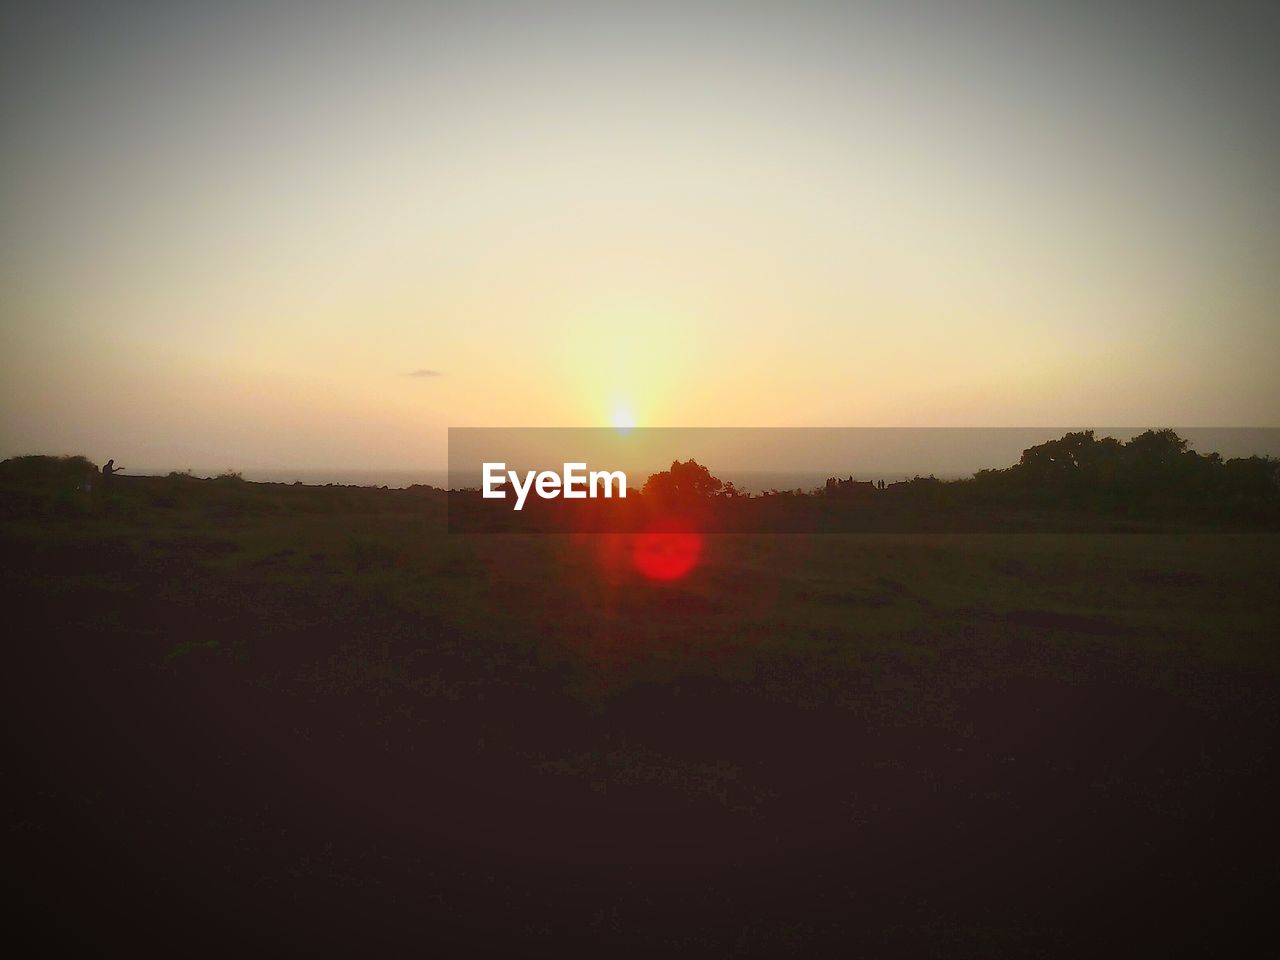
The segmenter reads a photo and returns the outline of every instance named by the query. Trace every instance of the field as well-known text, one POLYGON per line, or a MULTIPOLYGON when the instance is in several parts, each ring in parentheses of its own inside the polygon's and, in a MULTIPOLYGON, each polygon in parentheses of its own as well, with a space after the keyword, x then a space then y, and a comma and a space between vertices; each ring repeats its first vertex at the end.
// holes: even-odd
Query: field
POLYGON ((446 535, 441 497, 428 491, 286 486, 172 478, 121 478, 111 493, 11 488, 0 525, 5 603, 8 845, 30 931, 43 940, 204 950, 226 946, 535 952, 770 954, 1077 955, 1123 944, 1148 952, 1225 946, 1262 926, 1276 869, 1280 703, 1280 536, 1263 533, 711 536, 687 577, 658 583, 635 571, 628 536, 446 535))

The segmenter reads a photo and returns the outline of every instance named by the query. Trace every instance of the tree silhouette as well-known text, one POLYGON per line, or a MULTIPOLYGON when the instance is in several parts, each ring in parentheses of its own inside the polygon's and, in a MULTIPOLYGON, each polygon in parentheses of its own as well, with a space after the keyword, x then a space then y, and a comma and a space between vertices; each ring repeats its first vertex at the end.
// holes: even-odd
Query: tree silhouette
POLYGON ((1066 433, 1063 437, 1025 449, 1016 468, 1022 479, 1037 483, 1064 483, 1069 484, 1106 482, 1114 478, 1124 450, 1123 445, 1113 438, 1096 438, 1093 430, 1066 433))
POLYGON ((685 462, 673 461, 668 470, 653 474, 646 480, 641 492, 647 498, 651 497, 660 503, 672 505, 691 505, 710 500, 726 491, 726 486, 720 479, 712 475, 709 470, 694 459, 685 462))
POLYGON ((1188 451, 1189 441, 1182 438, 1170 427, 1157 430, 1150 429, 1131 439, 1125 446, 1141 461, 1154 464, 1168 464, 1176 460, 1188 451))

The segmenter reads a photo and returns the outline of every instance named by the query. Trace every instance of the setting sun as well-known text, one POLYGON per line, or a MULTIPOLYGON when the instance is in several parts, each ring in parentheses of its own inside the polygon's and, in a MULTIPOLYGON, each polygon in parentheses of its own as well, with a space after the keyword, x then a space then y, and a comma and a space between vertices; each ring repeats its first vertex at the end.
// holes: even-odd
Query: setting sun
POLYGON ((612 414, 612 426, 619 431, 629 431, 635 428, 636 424, 634 415, 630 408, 626 407, 617 407, 612 414))

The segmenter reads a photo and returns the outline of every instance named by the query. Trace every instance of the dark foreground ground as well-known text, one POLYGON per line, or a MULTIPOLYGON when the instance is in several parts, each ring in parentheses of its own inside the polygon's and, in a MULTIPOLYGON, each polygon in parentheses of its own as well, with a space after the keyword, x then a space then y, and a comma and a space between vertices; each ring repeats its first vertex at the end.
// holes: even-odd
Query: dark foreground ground
POLYGON ((354 952, 656 953, 1067 956, 1115 951, 1220 953, 1266 928, 1277 871, 1277 753, 1280 536, 1260 534, 712 537, 693 573, 674 583, 651 583, 633 571, 626 537, 447 537, 436 500, 422 493, 124 479, 112 496, 8 499, 0 527, 5 623, 5 844, 18 918, 10 937, 167 952, 285 947, 354 952))

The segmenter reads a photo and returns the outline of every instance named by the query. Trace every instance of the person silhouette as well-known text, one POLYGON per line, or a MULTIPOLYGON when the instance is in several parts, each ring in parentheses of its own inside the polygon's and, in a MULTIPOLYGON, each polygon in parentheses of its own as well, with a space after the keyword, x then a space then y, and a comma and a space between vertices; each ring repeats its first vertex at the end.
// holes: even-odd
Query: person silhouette
POLYGON ((124 468, 114 466, 114 459, 110 459, 102 468, 103 485, 105 489, 110 489, 112 485, 112 481, 115 474, 122 472, 124 468))

